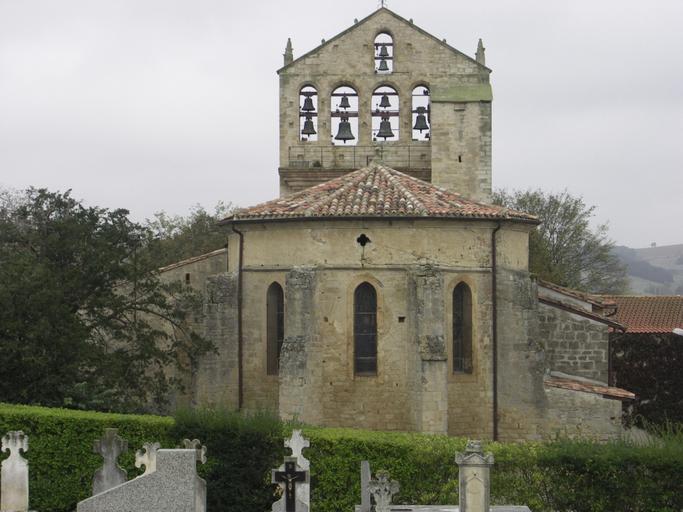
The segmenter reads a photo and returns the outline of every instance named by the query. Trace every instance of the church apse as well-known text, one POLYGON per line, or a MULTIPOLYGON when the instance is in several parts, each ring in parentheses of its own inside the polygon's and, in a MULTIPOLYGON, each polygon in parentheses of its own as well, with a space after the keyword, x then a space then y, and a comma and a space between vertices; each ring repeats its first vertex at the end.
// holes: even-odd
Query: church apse
POLYGON ((278 71, 280 83, 280 194, 284 196, 377 162, 477 200, 489 201, 491 188, 491 98, 488 69, 479 61, 469 57, 387 9, 382 8, 301 57, 295 58, 289 41, 285 56, 285 66, 278 71), (315 90, 315 96, 301 96, 315 90), (314 111, 312 97, 317 99, 314 111))

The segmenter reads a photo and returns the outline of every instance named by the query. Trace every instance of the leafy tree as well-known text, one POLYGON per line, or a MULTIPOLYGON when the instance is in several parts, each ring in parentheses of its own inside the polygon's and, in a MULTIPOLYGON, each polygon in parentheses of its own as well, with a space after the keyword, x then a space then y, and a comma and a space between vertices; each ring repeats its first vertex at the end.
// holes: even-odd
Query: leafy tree
POLYGON ((0 383, 0 401, 124 411, 161 409, 169 390, 178 383, 169 368, 190 369, 200 355, 213 349, 212 345, 186 326, 198 310, 198 297, 179 284, 161 284, 153 257, 157 243, 148 228, 131 221, 126 210, 112 210, 85 206, 66 193, 56 193, 41 189, 29 189, 17 200, 0 202, 0 351, 3 355, 3 368, 0 383))
POLYGON ((530 234, 530 270, 542 278, 570 288, 596 293, 624 293, 627 284, 626 269, 613 251, 614 243, 608 238, 608 224, 602 224, 593 229, 590 225, 590 219, 594 216, 595 207, 586 205, 581 197, 574 197, 566 191, 559 193, 548 193, 538 190, 533 190, 508 192, 503 190, 496 193, 493 202, 507 207, 527 212, 538 217, 542 222, 539 228, 530 234))
POLYGON ((225 246, 226 242, 226 236, 224 228, 219 227, 217 223, 234 211, 232 205, 219 202, 211 213, 200 205, 196 205, 187 216, 170 216, 164 211, 156 213, 153 220, 147 220, 147 226, 158 240, 158 252, 154 255, 157 265, 161 267, 191 257, 213 251, 225 246))

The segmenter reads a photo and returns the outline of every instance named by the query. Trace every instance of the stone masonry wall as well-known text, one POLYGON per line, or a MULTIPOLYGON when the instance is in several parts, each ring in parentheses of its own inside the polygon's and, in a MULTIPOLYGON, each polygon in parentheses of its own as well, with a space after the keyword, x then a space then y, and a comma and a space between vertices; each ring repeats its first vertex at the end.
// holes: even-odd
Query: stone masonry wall
POLYGON ((608 329, 606 325, 545 304, 539 304, 539 329, 540 338, 546 343, 546 364, 551 369, 569 374, 601 381, 606 383, 608 379, 608 329))
MULTIPOLYGON (((329 167, 335 168, 334 162, 344 155, 344 162, 353 161, 353 145, 332 147, 331 140, 330 93, 340 85, 352 86, 359 95, 359 126, 357 136, 357 146, 368 147, 374 145, 371 132, 372 93, 379 85, 390 85, 398 91, 400 100, 399 141, 383 143, 389 153, 394 146, 410 147, 411 156, 425 162, 422 153, 432 161, 432 182, 478 200, 488 200, 491 190, 491 102, 460 99, 459 103, 449 100, 450 92, 463 87, 489 87, 489 71, 466 56, 448 48, 410 23, 399 19, 386 10, 380 10, 374 15, 332 41, 313 50, 305 57, 280 71, 280 101, 279 122, 280 144, 280 170, 289 168, 290 159, 299 160, 298 155, 314 155, 319 147, 334 154, 336 159, 323 162, 323 168, 310 168, 310 175, 321 174, 320 182, 330 178, 330 174, 320 173, 329 167), (439 102, 431 102, 432 141, 412 141, 412 89, 419 85, 429 86, 432 98, 439 97, 439 102), (299 91, 304 84, 316 87, 318 94, 318 141, 299 141, 299 91), (381 32, 392 34, 394 45, 393 72, 388 74, 375 73, 373 45, 376 35, 381 32)), ((281 194, 293 192, 281 178, 281 194)), ((355 168, 363 167, 367 162, 356 162, 355 168)), ((402 170, 410 169, 394 164, 402 170)))

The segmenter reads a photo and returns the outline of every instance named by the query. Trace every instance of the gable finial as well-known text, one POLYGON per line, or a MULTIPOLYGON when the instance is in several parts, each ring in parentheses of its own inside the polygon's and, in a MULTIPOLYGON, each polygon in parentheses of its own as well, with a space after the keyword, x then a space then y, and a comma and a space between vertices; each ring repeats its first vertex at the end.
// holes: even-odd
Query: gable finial
POLYGON ((483 46, 483 42, 481 38, 480 38, 478 42, 478 44, 476 54, 476 61, 482 65, 485 65, 485 47, 483 46))
POLYGON ((388 0, 379 0, 379 8, 386 8, 388 5, 388 0))
POLYGON ((291 38, 288 38, 286 46, 285 53, 283 54, 284 60, 284 64, 286 65, 292 62, 293 60, 293 50, 292 45, 291 38))

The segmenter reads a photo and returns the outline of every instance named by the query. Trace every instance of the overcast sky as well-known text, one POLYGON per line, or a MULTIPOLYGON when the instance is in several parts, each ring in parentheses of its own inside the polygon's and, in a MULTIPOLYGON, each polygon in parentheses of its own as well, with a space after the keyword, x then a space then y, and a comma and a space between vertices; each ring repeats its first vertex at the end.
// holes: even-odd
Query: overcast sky
MULTIPOLYGON (((214 0, 0 0, 0 187, 45 187, 55 190, 73 189, 73 194, 93 205, 128 208, 139 221, 160 210, 184 215, 197 202, 211 209, 219 200, 247 206, 277 197, 277 74, 287 37, 292 38, 296 58, 378 8, 377 0, 256 1, 214 0)), ((637 247, 683 243, 683 0, 533 0, 512 2, 508 0, 389 0, 389 8, 471 56, 479 37, 483 37, 494 90, 493 159, 494 187, 566 190, 597 206, 597 221, 610 221, 610 234, 617 243, 637 247)))

